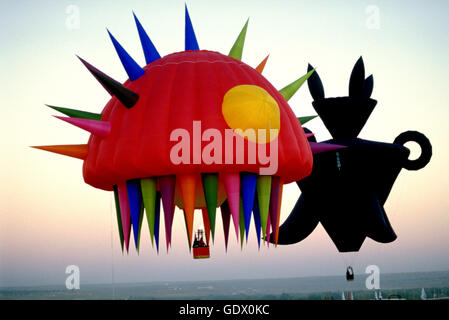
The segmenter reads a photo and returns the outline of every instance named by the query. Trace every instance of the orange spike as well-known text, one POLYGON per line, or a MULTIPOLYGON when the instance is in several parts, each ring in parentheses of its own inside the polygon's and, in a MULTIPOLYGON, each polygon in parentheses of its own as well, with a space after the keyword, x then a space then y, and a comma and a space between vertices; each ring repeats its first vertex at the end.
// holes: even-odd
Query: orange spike
POLYGON ((179 182, 183 203, 186 225, 188 234, 189 246, 192 242, 193 230, 194 215, 195 203, 195 196, 196 186, 197 180, 195 175, 191 174, 187 174, 183 175, 176 176, 179 182))
POLYGON ((83 160, 85 160, 87 156, 88 146, 87 144, 84 144, 80 145, 62 145, 40 146, 32 146, 32 148, 38 149, 55 153, 83 160))
POLYGON ((269 57, 269 55, 267 55, 265 59, 256 67, 256 70, 260 73, 262 73, 264 69, 266 63, 269 57))

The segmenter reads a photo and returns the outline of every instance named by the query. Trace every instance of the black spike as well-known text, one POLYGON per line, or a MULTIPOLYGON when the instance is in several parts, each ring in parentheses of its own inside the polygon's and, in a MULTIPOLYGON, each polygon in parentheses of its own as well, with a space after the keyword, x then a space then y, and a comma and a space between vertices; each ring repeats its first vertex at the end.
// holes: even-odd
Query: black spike
POLYGON ((369 77, 365 79, 364 85, 364 89, 363 96, 365 98, 370 98, 373 90, 373 75, 370 75, 369 77))
POLYGON ((349 86, 349 96, 352 97, 362 97, 364 92, 365 73, 363 60, 361 56, 355 64, 350 77, 349 86))
POLYGON ((139 98, 138 94, 126 88, 121 84, 91 65, 80 57, 78 57, 81 61, 92 74, 109 93, 109 94, 114 96, 128 109, 133 107, 137 102, 139 98))
MULTIPOLYGON (((317 100, 324 99, 325 97, 324 88, 321 80, 316 70, 315 70, 308 80, 308 87, 311 95, 315 101, 317 100)), ((309 63, 308 66, 307 71, 309 72, 313 69, 314 69, 309 63)))

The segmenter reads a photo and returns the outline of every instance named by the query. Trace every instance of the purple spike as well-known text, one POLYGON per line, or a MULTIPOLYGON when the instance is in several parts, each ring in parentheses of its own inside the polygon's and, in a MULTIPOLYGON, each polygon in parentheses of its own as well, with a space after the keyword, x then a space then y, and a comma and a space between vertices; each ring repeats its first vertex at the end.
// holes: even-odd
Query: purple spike
POLYGON ((158 191, 156 194, 155 214, 154 231, 154 236, 156 244, 157 252, 159 252, 159 236, 160 216, 160 207, 161 197, 161 193, 158 191))
POLYGON ((159 186, 162 199, 164 213, 165 225, 166 240, 167 252, 170 242, 171 244, 171 235, 174 213, 175 207, 174 203, 174 199, 176 179, 175 176, 163 176, 159 178, 159 186))
POLYGON ((100 83, 111 96, 115 96, 126 108, 132 108, 137 102, 139 98, 138 94, 128 89, 118 82, 102 72, 78 56, 77 56, 84 65, 91 73, 100 83))
POLYGON ((220 209, 221 209, 223 226, 225 245, 225 250, 227 251, 229 235, 230 219, 231 216, 228 203, 227 200, 221 205, 220 209))
POLYGON ((340 149, 347 148, 347 146, 339 145, 335 144, 321 143, 309 142, 313 154, 315 154, 330 151, 332 151, 340 149))

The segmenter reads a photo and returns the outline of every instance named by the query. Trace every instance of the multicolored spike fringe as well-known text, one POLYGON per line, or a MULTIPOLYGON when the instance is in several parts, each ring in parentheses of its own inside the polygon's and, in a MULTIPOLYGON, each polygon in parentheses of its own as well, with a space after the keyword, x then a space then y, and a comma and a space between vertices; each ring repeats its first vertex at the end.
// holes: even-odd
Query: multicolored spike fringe
MULTIPOLYGON (((236 235, 243 248, 244 238, 248 241, 251 219, 253 217, 257 241, 260 249, 261 239, 267 239, 272 231, 277 244, 282 196, 282 180, 275 176, 262 176, 252 173, 242 172, 225 174, 205 173, 199 177, 191 174, 173 176, 148 177, 124 181, 113 186, 121 249, 128 252, 130 239, 132 233, 137 251, 139 251, 141 230, 144 214, 146 217, 152 244, 156 243, 156 247, 159 252, 159 229, 161 221, 161 200, 164 216, 166 248, 170 248, 175 207, 175 191, 178 186, 181 192, 189 249, 192 244, 195 204, 195 200, 198 192, 197 185, 202 185, 202 196, 205 200, 205 207, 201 208, 207 244, 210 244, 210 235, 214 241, 217 205, 221 210, 226 251, 228 247, 230 221, 232 220, 236 235), (225 191, 226 199, 219 204, 217 195, 220 189, 225 191)), ((102 120, 101 114, 48 105, 51 108, 67 116, 57 118, 89 132, 93 135, 106 136, 111 132, 111 123, 102 120)), ((104 73, 97 69, 81 58, 78 58, 111 96, 115 96, 127 108, 132 108, 139 99, 138 95, 104 73)), ((140 67, 108 30, 109 36, 130 81, 136 81, 145 74, 145 69, 140 67)), ((162 58, 135 14, 133 13, 146 63, 148 64, 162 58)), ((85 160, 87 155, 88 145, 75 145, 36 146, 35 148, 85 160)), ((187 7, 185 11, 185 50, 200 50, 187 7)), ((278 91, 288 101, 312 74, 315 70, 309 65, 308 73, 278 91)), ((241 61, 249 18, 237 38, 228 55, 241 61)), ((343 148, 346 146, 310 142, 311 150, 315 153, 343 148)), ((254 69, 262 73, 269 57, 269 55, 254 69)), ((317 116, 298 117, 302 125, 317 116)), ((310 137, 314 134, 306 134, 310 137)))

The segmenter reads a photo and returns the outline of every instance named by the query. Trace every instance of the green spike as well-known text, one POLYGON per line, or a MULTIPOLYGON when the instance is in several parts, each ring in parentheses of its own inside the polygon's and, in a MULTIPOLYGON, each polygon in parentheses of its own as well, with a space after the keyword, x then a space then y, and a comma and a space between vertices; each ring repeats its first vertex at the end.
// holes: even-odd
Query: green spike
POLYGON ((307 79, 312 75, 315 70, 316 69, 313 69, 306 74, 290 84, 285 87, 279 91, 282 96, 288 101, 298 90, 307 79))
POLYGON ((303 125, 313 119, 317 117, 317 115, 312 115, 314 116, 309 116, 299 117, 297 118, 301 124, 302 125, 303 125))
POLYGON ((245 234, 245 223, 244 214, 243 203, 242 198, 240 198, 240 202, 239 217, 239 223, 240 235, 241 249, 243 249, 243 245, 245 234))
POLYGON ((99 114, 83 111, 67 108, 60 107, 49 105, 45 105, 70 117, 77 118, 87 119, 92 120, 101 120, 103 114, 99 114))
POLYGON ((113 186, 115 202, 116 210, 117 220, 119 231, 121 249, 123 253, 124 245, 124 237, 122 225, 121 216, 120 206, 118 194, 118 190, 116 185, 113 186))
POLYGON ((271 189, 271 176, 258 176, 256 185, 259 208, 260 213, 262 230, 264 235, 266 234, 266 230, 267 224, 271 189))
POLYGON ((218 179, 218 174, 212 173, 210 174, 203 174, 202 177, 203 187, 206 204, 211 229, 212 239, 214 241, 215 224, 216 214, 217 201, 218 179))
POLYGON ((241 60, 242 56, 243 50, 246 34, 249 18, 248 19, 245 24, 234 44, 229 53, 228 56, 232 57, 238 60, 241 60))
POLYGON ((142 195, 144 205, 146 213, 151 238, 152 246, 154 242, 154 233, 155 217, 156 195, 156 178, 146 178, 140 180, 142 195))

